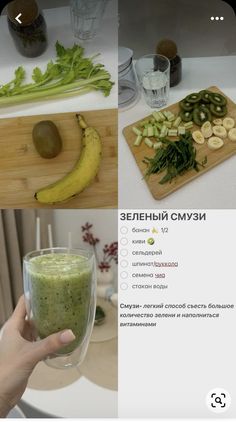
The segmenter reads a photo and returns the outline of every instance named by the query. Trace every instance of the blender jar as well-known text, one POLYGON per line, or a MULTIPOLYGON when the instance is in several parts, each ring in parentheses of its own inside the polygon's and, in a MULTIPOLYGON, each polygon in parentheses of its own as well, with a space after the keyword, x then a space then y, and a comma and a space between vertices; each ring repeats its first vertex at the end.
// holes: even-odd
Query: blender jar
POLYGON ((124 47, 119 47, 118 54, 119 59, 118 76, 118 84, 119 96, 118 100, 119 108, 127 107, 133 103, 137 102, 139 95, 139 89, 135 72, 132 59, 133 57, 133 52, 131 49, 124 47))

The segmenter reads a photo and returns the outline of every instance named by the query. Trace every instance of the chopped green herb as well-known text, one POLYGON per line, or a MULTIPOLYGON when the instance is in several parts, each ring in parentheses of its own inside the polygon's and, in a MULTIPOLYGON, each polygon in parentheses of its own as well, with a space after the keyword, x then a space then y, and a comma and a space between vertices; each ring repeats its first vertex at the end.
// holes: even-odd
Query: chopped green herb
POLYGON ((145 156, 144 162, 148 165, 145 175, 147 177, 152 174, 156 173, 158 174, 166 169, 166 174, 162 178, 159 183, 164 184, 173 180, 177 175, 183 175, 187 170, 194 169, 199 172, 199 166, 204 166, 207 161, 207 156, 201 164, 196 159, 196 150, 193 143, 193 139, 191 133, 187 132, 186 134, 180 136, 179 140, 175 141, 171 141, 166 138, 162 139, 162 145, 157 151, 154 157, 150 158, 145 156))

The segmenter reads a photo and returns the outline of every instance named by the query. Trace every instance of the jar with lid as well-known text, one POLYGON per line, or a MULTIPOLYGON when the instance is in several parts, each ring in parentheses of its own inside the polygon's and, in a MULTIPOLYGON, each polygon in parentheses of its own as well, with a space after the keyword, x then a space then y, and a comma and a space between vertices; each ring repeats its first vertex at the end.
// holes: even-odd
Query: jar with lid
POLYGON ((32 58, 37 57, 44 53, 47 47, 47 29, 45 20, 35 0, 14 0, 8 4, 7 10, 8 22, 8 27, 16 47, 20 54, 26 57, 32 58), (20 22, 16 20, 16 16, 20 15, 20 22))
POLYGON ((167 39, 162 39, 157 45, 156 52, 168 58, 170 62, 170 87, 173 87, 177 85, 181 82, 182 76, 182 62, 181 58, 178 54, 177 46, 175 42, 171 40, 167 39))
POLYGON ((136 102, 139 98, 139 88, 136 75, 133 64, 133 52, 131 49, 124 47, 119 47, 118 52, 118 65, 119 63, 118 70, 118 100, 119 108, 127 107, 136 102))

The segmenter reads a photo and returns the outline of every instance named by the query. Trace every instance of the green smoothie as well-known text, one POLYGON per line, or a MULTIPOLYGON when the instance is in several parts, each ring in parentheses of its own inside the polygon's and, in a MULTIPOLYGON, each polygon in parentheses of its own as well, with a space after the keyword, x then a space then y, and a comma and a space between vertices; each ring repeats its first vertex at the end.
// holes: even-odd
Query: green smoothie
POLYGON ((32 318, 40 338, 44 338, 53 333, 66 329, 71 329, 76 337, 73 343, 61 349, 58 353, 63 354, 71 353, 83 340, 86 330, 89 317, 92 282, 91 283, 92 272, 89 262, 84 256, 59 253, 51 253, 32 258, 29 262, 28 272, 28 276, 30 280, 30 292, 31 298, 32 318))

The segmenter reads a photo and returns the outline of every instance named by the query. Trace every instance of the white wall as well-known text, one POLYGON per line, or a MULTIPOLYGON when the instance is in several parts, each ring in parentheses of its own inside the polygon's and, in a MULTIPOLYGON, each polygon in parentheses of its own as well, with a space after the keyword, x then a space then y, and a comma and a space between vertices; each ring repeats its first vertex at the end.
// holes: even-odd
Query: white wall
MULTIPOLYGON (((88 222, 93 224, 93 234, 100 239, 100 243, 98 245, 98 252, 102 258, 102 249, 106 243, 110 243, 118 240, 118 215, 116 210, 103 210, 90 209, 86 210, 54 210, 53 215, 54 225, 53 223, 54 241, 54 246, 67 246, 68 242, 68 232, 72 232, 72 246, 76 248, 85 248, 89 247, 88 244, 83 242, 82 235, 81 226, 88 222)), ((116 265, 113 265, 115 272, 117 271, 116 265)))
POLYGON ((154 53, 157 42, 162 38, 168 38, 173 39, 177 43, 181 57, 192 57, 215 56, 236 54, 236 19, 232 8, 225 2, 221 0, 141 0, 119 0, 119 12, 120 16, 119 37, 119 45, 123 45, 133 49, 135 58, 139 57, 146 54, 154 53), (224 16, 224 21, 213 22, 210 20, 211 16, 224 16))
POLYGON ((59 246, 67 245, 68 231, 72 232, 73 247, 81 247, 85 245, 82 241, 82 235, 81 226, 88 222, 94 224, 93 231, 94 235, 102 239, 101 244, 109 243, 113 241, 117 241, 118 234, 117 233, 117 210, 95 210, 91 209, 85 210, 63 210, 54 210, 54 225, 55 241, 58 247, 59 246))
MULTIPOLYGON (((41 9, 46 9, 59 7, 68 6, 70 5, 70 0, 37 0, 38 3, 41 9)), ((117 4, 118 0, 110 0, 108 4, 106 12, 106 16, 110 16, 116 14, 117 14, 117 10, 118 6, 117 4)))

